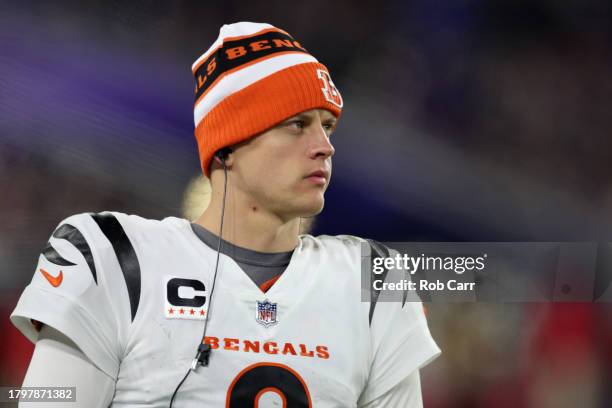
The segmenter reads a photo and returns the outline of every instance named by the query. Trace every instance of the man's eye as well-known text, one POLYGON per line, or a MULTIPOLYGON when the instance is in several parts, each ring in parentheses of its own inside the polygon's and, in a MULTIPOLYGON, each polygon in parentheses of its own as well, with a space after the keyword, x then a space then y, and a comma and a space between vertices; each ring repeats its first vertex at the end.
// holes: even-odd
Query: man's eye
POLYGON ((335 128, 335 123, 325 123, 322 125, 325 130, 329 133, 333 132, 333 131, 335 128))
POLYGON ((288 123, 289 126, 298 129, 303 129, 305 126, 305 122, 301 120, 296 120, 288 123))

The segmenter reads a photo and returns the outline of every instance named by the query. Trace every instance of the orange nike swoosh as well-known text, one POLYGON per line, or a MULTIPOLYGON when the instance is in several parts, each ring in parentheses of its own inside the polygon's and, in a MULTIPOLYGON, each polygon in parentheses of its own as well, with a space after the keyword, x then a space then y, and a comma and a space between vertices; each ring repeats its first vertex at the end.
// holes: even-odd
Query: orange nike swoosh
POLYGON ((53 276, 46 271, 40 267, 40 271, 46 279, 53 287, 57 287, 61 285, 63 278, 63 272, 60 270, 59 274, 57 276, 53 276))

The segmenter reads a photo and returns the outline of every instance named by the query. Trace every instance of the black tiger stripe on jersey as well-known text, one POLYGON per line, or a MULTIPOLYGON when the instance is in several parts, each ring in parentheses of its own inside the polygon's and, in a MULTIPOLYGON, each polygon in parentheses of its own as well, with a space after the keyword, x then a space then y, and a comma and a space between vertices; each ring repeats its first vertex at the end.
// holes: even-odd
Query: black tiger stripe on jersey
MULTIPOLYGON (((63 224, 55 230, 52 236, 59 239, 64 239, 71 243, 83 256, 88 265, 94 281, 97 286, 97 275, 92 253, 88 244, 81 232, 75 227, 69 224, 63 224)), ((62 257, 52 245, 49 241, 46 245, 41 254, 51 263, 62 266, 74 266, 76 264, 62 257)))
POLYGON ((63 266, 72 266, 76 265, 76 264, 62 257, 57 251, 51 244, 52 243, 48 242, 45 247, 41 253, 48 261, 56 265, 63 266))
MULTIPOLYGON (((381 274, 377 275, 373 274, 373 262, 374 258, 389 257, 390 255, 389 249, 384 245, 374 240, 368 239, 367 241, 369 242, 371 251, 370 272, 372 274, 376 277, 384 282, 386 279, 388 273, 388 269, 382 264, 384 270, 381 274)), ((370 325, 372 318, 373 314, 376 303, 380 294, 380 290, 375 290, 372 285, 371 290, 371 300, 369 317, 370 325)), ((403 290, 402 299, 402 308, 404 307, 407 301, 409 291, 407 290, 403 290)))
MULTIPOLYGON (((370 273, 373 274, 373 263, 375 258, 385 258, 389 256, 389 250, 385 246, 378 242, 370 239, 368 239, 368 244, 369 242, 371 252, 370 265, 370 273)), ((371 295, 370 300, 369 319, 369 323, 371 326, 374 311, 378 298, 380 294, 380 290, 373 289, 373 285, 370 285, 371 295)), ((376 277, 384 282, 388 273, 388 269, 383 265, 384 271, 376 277)))
POLYGON ((126 283, 130 304, 132 322, 137 312, 139 304, 141 289, 141 275, 139 263, 135 250, 123 228, 115 216, 110 214, 90 214, 93 219, 110 242, 116 255, 126 283))
POLYGON ((94 280, 97 286, 97 276, 96 269, 91 249, 81 232, 75 227, 69 224, 63 224, 55 230, 53 234, 53 237, 67 240, 82 254, 88 265, 94 280))

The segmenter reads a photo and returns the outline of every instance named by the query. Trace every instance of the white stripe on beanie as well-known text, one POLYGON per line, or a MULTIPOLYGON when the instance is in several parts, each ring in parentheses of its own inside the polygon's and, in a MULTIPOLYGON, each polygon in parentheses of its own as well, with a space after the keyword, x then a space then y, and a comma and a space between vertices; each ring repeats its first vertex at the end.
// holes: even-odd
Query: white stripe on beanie
POLYGON ((195 126, 220 102, 228 96, 262 79, 283 69, 299 64, 318 61, 314 57, 308 54, 300 53, 292 53, 290 54, 282 54, 247 67, 226 75, 214 86, 204 96, 196 105, 194 109, 194 118, 195 126))

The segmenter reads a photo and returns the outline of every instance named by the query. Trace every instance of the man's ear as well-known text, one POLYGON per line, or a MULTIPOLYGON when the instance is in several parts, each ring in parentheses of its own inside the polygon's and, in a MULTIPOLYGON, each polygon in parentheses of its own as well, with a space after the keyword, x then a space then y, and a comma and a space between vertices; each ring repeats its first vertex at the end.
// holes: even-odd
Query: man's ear
POLYGON ((233 151, 232 148, 228 147, 224 147, 216 152, 214 156, 214 158, 215 162, 216 162, 223 167, 224 162, 227 167, 231 167, 233 160, 233 154, 232 156, 233 151))

